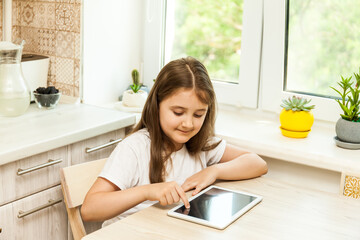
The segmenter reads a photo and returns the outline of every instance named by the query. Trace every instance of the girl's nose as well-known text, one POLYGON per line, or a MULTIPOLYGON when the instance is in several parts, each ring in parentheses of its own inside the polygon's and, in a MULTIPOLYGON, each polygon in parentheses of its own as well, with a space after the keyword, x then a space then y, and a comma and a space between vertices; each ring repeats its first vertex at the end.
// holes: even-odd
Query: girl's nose
POLYGON ((192 117, 191 119, 191 117, 187 117, 183 120, 182 124, 182 128, 183 127, 188 129, 193 127, 192 117))

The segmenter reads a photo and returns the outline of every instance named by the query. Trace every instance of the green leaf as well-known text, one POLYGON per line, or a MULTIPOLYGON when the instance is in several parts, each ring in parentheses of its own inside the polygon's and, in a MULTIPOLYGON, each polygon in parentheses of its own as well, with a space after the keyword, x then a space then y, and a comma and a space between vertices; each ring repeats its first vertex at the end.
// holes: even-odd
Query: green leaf
POLYGON ((339 91, 333 87, 329 87, 331 88, 337 92, 340 96, 343 96, 341 92, 340 94, 340 91, 339 91))
POLYGON ((134 84, 130 86, 134 93, 136 93, 140 90, 141 86, 141 85, 134 84))

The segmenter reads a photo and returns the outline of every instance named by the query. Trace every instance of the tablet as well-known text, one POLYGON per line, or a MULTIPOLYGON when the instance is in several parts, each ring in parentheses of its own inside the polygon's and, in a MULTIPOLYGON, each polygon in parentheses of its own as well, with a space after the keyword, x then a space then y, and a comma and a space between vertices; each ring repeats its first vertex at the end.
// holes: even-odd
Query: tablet
POLYGON ((183 203, 167 212, 169 216, 178 218, 200 224, 219 229, 224 229, 234 221, 253 207, 261 201, 263 197, 248 193, 227 189, 216 186, 210 186, 193 197, 189 198, 190 208, 186 209, 183 203))

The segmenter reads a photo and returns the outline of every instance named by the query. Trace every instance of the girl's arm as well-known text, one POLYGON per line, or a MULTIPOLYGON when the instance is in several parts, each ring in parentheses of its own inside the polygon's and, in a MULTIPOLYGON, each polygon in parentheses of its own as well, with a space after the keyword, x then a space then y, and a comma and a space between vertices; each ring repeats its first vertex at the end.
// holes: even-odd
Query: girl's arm
POLYGON ((214 182, 218 179, 223 180, 238 180, 252 178, 260 176, 267 173, 267 165, 265 161, 260 157, 257 154, 244 151, 236 147, 227 144, 225 151, 219 163, 208 167, 188 178, 181 187, 186 191, 195 188, 193 195, 197 194, 197 193, 214 182))
POLYGON ((105 179, 99 177, 90 189, 86 196, 83 204, 81 208, 81 216, 84 221, 101 221, 112 218, 120 214, 146 200, 155 201, 159 201, 161 205, 165 205, 172 204, 179 201, 180 199, 184 202, 185 206, 189 207, 189 203, 183 189, 175 182, 168 182, 144 185, 142 186, 138 186, 124 190, 120 190, 116 185, 105 179))

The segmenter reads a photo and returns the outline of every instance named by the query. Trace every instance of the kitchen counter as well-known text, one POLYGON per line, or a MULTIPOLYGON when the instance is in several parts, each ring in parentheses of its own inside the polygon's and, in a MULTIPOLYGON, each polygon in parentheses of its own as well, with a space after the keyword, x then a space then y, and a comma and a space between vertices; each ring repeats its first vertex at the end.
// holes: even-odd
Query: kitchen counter
POLYGON ((32 103, 26 113, 17 117, 0 117, 0 165, 14 161, 43 152, 73 143, 105 133, 111 131, 129 126, 135 123, 136 118, 134 114, 83 104, 60 104, 54 109, 49 110, 39 109, 32 103))

